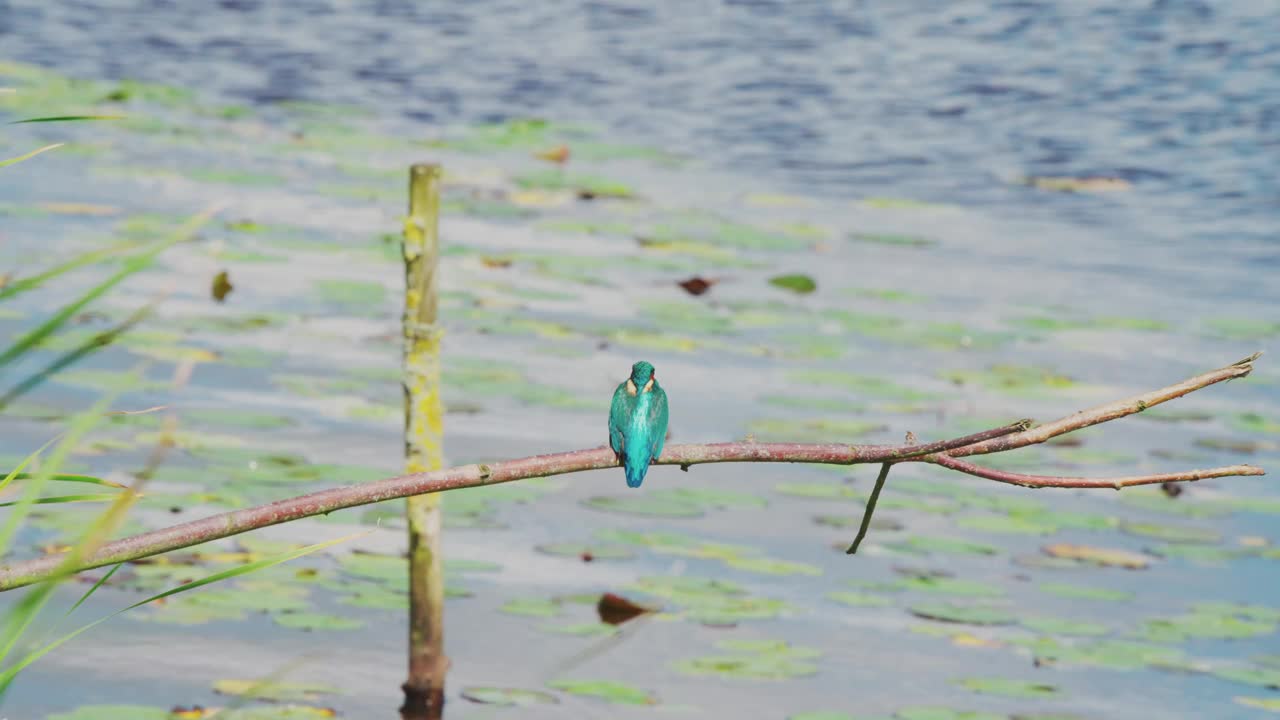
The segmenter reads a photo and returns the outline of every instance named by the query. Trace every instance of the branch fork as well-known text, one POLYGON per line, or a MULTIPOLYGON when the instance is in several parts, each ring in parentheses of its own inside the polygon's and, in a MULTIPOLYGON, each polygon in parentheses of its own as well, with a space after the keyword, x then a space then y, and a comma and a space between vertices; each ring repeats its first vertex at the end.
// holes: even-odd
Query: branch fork
MULTIPOLYGON (((682 466, 727 462, 791 462, 848 465, 881 464, 881 487, 891 466, 905 462, 925 462, 991 480, 1032 488, 1115 488, 1233 476, 1264 476, 1264 469, 1247 464, 1163 474, 1102 479, 1017 474, 980 467, 959 458, 1004 452, 1036 444, 1073 431, 1128 416, 1217 383, 1247 376, 1260 352, 1235 363, 1141 395, 1092 408, 1034 427, 1026 420, 963 437, 926 444, 872 445, 739 442, 668 445, 654 464, 682 466)), ((271 526, 342 509, 411 496, 619 466, 611 449, 603 447, 423 472, 315 492, 259 506, 236 510, 106 543, 76 564, 75 572, 140 559, 271 526)), ((47 580, 57 574, 65 553, 0 565, 0 592, 47 580)), ((865 537, 870 511, 858 536, 865 537)))

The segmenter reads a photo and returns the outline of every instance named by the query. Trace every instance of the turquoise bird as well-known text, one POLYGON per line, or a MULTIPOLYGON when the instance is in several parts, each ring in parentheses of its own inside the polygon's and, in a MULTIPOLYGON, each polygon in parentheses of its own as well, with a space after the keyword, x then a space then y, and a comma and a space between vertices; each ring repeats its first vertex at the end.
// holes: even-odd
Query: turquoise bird
POLYGON ((661 456, 667 432, 668 418, 667 396, 657 382, 653 365, 646 361, 638 361, 632 367, 630 378, 618 386, 613 396, 609 418, 610 446, 623 464, 628 487, 641 487, 651 461, 661 456))

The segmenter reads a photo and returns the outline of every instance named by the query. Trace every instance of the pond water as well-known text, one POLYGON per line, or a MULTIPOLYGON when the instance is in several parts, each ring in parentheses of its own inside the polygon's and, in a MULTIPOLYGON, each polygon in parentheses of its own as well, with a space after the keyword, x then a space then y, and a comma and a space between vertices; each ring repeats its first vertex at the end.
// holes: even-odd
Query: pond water
MULTIPOLYGON (((1270 280, 1280 235, 1280 44, 1275 7, 1262 3, 909 3, 479 3, 445 11, 345 2, 0 2, 1 117, 123 112, 128 120, 7 127, 0 158, 64 140, 68 146, 0 171, 0 270, 19 278, 119 242, 134 254, 215 200, 227 203, 216 219, 108 294, 22 361, 0 369, 4 391, 162 296, 138 327, 4 406, 0 456, 16 462, 107 391, 122 391, 113 408, 173 407, 180 431, 125 532, 394 473, 400 467, 398 238, 409 162, 438 159, 446 167, 442 266, 447 463, 455 464, 602 445, 609 395, 635 359, 652 360, 671 399, 673 442, 790 439, 896 442, 909 430, 928 442, 1029 416, 1041 420, 1156 387, 1278 345, 1280 286, 1270 280), (813 280, 809 294, 769 283, 783 273, 813 280), (534 156, 564 144, 572 153, 564 168, 534 156), (716 282, 696 297, 676 284, 697 275, 716 282), (209 296, 221 270, 234 286, 222 303, 209 296), (1070 179, 1117 176, 1110 193, 1070 179), (195 371, 175 388, 174 369, 191 361, 195 371)), ((640 492, 626 489, 619 469, 447 495, 449 718, 695 717, 1015 718, 1255 718, 1280 705, 1279 493, 1265 477, 1199 481, 1174 500, 1156 490, 1031 492, 909 465, 893 473, 863 552, 846 556, 874 470, 757 464, 653 469, 640 492), (606 590, 667 609, 609 642, 590 603, 606 590), (1135 552, 1132 570, 1051 557, 1062 543, 1135 552), (518 709, 469 702, 491 687, 531 690, 518 709)), ((93 619, 168 586, 300 543, 370 532, 329 552, 120 616, 41 661, 17 682, 2 711, 9 718, 163 717, 170 706, 225 706, 227 682, 283 674, 296 703, 337 708, 347 717, 393 716, 404 666, 403 536, 398 502, 266 530, 183 555, 180 563, 128 567, 73 617, 93 619)), ((1001 469, 1106 476, 1280 459, 1280 375, 1266 354, 1253 375, 1064 442, 982 460, 1001 469)), ((155 450, 162 414, 114 417, 71 462, 75 468, 127 480, 155 450)), ((3 304, 0 331, 14 340, 118 268, 98 261, 3 304)), ((70 537, 98 508, 69 504, 40 514, 19 536, 21 555, 70 537)))

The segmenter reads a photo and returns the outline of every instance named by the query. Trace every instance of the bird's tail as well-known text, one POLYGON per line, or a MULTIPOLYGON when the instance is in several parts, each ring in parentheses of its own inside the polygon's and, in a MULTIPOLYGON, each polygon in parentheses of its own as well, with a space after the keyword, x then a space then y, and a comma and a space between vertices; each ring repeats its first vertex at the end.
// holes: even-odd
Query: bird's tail
POLYGON ((627 485, 632 488, 636 488, 640 487, 647 473, 652 455, 643 452, 631 453, 624 453, 624 467, 627 485))

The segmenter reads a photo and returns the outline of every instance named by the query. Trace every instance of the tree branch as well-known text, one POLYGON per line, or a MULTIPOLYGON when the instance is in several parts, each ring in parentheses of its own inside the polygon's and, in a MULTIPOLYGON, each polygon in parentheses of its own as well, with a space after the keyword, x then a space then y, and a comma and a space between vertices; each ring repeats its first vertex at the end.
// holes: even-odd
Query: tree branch
POLYGON ((1247 376, 1253 370, 1253 362, 1263 353, 1259 352, 1225 367, 1210 371, 1164 388, 1078 412, 1066 417, 1014 434, 982 442, 948 453, 952 457, 1003 452, 1044 442, 1054 437, 1137 413, 1216 383, 1247 376))
MULTIPOLYGON (((1031 445, 1068 432, 1129 415, 1218 382, 1245 376, 1250 372, 1256 355, 1223 368, 1205 373, 1166 388, 1088 410, 1028 430, 1028 420, 956 439, 931 444, 871 445, 738 442, 733 443, 669 445, 655 464, 689 467, 696 464, 727 462, 790 462, 850 465, 872 463, 927 462, 993 480, 1033 487, 1112 487, 1241 475, 1262 475, 1261 468, 1245 465, 1170 474, 1100 480, 1019 475, 981 468, 955 458, 970 455, 996 453, 1031 445)), ((484 464, 475 464, 329 489, 260 506, 233 511, 129 537, 103 545, 78 566, 84 570, 160 554, 265 527, 342 509, 410 496, 618 466, 616 455, 605 447, 484 464)), ((48 579, 57 569, 65 553, 0 565, 0 592, 48 579)))
POLYGON ((998 482, 1033 488, 1109 488, 1118 490, 1125 487, 1172 482, 1186 482, 1232 476, 1258 476, 1266 474, 1261 468, 1250 465, 1235 465, 1209 469, 1201 469, 1172 473, 1099 479, 1093 478, 1030 475, 985 468, 940 454, 930 461, 943 467, 998 482))

